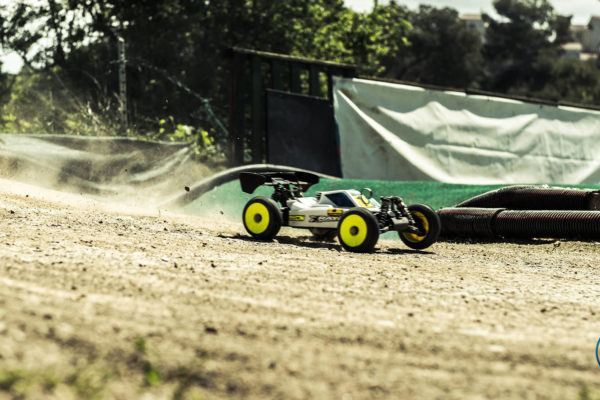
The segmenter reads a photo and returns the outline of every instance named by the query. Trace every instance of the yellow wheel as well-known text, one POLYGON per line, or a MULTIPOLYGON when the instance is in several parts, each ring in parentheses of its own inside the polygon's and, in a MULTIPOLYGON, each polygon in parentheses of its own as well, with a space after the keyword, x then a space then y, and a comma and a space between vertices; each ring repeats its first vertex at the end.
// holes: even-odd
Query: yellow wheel
POLYGON ((281 211, 276 202, 268 197, 259 196, 250 200, 246 205, 243 212, 243 219, 244 227, 250 235, 258 239, 265 240, 272 240, 278 233, 282 225, 282 216, 281 211))
POLYGON ((379 238, 379 228, 377 220, 371 212, 363 208, 354 208, 344 214, 338 224, 338 237, 341 244, 346 250, 354 252, 372 252, 379 238))
POLYGON ((438 215, 432 208, 424 204, 414 204, 407 207, 412 216, 416 226, 419 230, 419 233, 407 232, 399 232, 400 239, 409 247, 415 249, 424 249, 436 242, 441 230, 441 223, 438 215))

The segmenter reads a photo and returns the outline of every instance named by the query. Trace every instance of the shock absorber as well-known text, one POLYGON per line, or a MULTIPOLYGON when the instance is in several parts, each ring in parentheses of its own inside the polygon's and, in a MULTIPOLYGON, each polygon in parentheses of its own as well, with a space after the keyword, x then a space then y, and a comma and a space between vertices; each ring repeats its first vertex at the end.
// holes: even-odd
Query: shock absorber
POLYGON ((392 199, 397 209, 404 218, 405 216, 413 227, 415 223, 413 218, 402 198, 397 196, 393 196, 392 199))
POLYGON ((421 234, 421 228, 416 224, 414 219, 407 206, 404 202, 402 198, 398 196, 392 196, 391 199, 397 210, 400 214, 408 220, 409 224, 409 229, 415 233, 421 234))
POLYGON ((379 223, 380 228, 388 227, 392 225, 389 214, 391 203, 389 197, 380 196, 381 205, 380 208, 380 212, 376 215, 379 223))
POLYGON ((282 207, 286 207, 287 200, 296 198, 290 189, 289 186, 285 186, 281 183, 277 183, 274 187, 274 192, 271 197, 275 201, 280 203, 282 207))

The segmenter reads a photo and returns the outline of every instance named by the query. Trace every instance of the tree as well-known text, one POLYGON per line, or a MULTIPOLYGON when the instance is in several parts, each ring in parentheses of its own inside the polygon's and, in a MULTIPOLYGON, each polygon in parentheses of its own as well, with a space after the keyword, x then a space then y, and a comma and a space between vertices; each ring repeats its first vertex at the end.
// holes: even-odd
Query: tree
MULTIPOLYGON (((406 8, 392 1, 386 6, 376 5, 371 13, 367 17, 367 25, 375 38, 373 49, 370 52, 374 61, 374 68, 370 71, 370 75, 379 76, 385 76, 389 77, 389 72, 390 68, 393 64, 393 60, 403 53, 410 45, 407 35, 413 30, 413 24, 408 20, 409 14, 406 8)), ((370 36, 367 30, 366 37, 370 36)))
POLYGON ((531 95, 542 89, 551 77, 553 63, 562 53, 561 45, 567 42, 570 38, 569 28, 570 24, 570 17, 556 15, 552 7, 547 0, 495 0, 494 5, 501 18, 496 20, 488 15, 484 15, 484 20, 488 25, 483 53, 487 65, 484 86, 488 89, 494 91, 531 95))
POLYGON ((409 46, 402 49, 386 62, 386 76, 409 81, 413 81, 445 86, 466 88, 473 85, 479 75, 482 63, 481 50, 481 39, 478 31, 467 26, 465 22, 460 19, 457 11, 450 8, 439 9, 429 6, 422 5, 417 12, 410 13, 408 17, 414 28, 408 35, 409 46))
POLYGON ((89 19, 86 11, 77 1, 47 0, 43 1, 25 0, 19 0, 0 8, 0 44, 3 48, 15 51, 22 59, 25 65, 33 69, 64 65, 68 53, 76 47, 90 42, 95 37, 94 28, 86 24, 89 19))
MULTIPOLYGON (((0 43, 7 49, 16 51, 24 60, 32 74, 45 74, 52 77, 51 82, 43 79, 45 91, 54 81, 59 91, 67 88, 77 103, 97 114, 113 118, 118 107, 117 88, 117 38, 122 37, 127 45, 127 70, 130 117, 136 132, 155 132, 158 121, 165 120, 198 126, 209 125, 203 98, 210 101, 219 117, 224 120, 227 106, 228 62, 222 53, 227 47, 234 46, 348 63, 361 63, 365 73, 374 74, 380 72, 382 56, 403 46, 402 34, 408 30, 409 24, 402 25, 400 16, 386 13, 387 7, 377 7, 377 13, 365 15, 346 9, 343 0, 289 0, 278 2, 267 0, 165 0, 160 2, 145 0, 133 2, 124 0, 20 0, 0 9, 0 43), (391 15, 400 29, 388 26, 391 15)), ((64 115, 78 111, 72 107, 64 115)), ((54 126, 66 126, 62 121, 54 126)))
POLYGON ((18 0, 0 4, 0 45, 7 51, 13 50, 23 58, 27 68, 12 93, 26 97, 38 89, 44 93, 36 104, 30 104, 29 99, 13 99, 12 112, 33 118, 36 114, 23 112, 19 106, 38 108, 58 106, 55 99, 64 99, 63 110, 42 113, 46 126, 76 131, 82 124, 72 124, 73 114, 85 112, 97 120, 116 120, 118 107, 117 40, 121 36, 127 44, 127 72, 130 121, 135 132, 154 137, 160 121, 204 127, 213 135, 218 135, 206 103, 222 121, 226 119, 229 69, 223 49, 235 46, 325 60, 357 64, 362 74, 454 87, 481 87, 493 91, 597 102, 596 71, 592 66, 559 60, 561 44, 567 40, 570 18, 554 14, 547 0, 495 0, 499 18, 484 17, 489 27, 483 51, 478 32, 466 26, 454 9, 422 6, 414 13, 392 0, 387 5, 377 4, 370 13, 357 13, 345 7, 343 0, 161 0, 18 0))
POLYGON ((600 105, 600 72, 593 62, 583 62, 578 60, 560 59, 555 61, 552 65, 550 73, 550 78, 540 90, 534 93, 535 97, 559 101, 595 105, 600 105))
POLYGON ((0 107, 8 101, 10 97, 10 90, 11 88, 8 75, 2 72, 2 61, 0 61, 0 107))

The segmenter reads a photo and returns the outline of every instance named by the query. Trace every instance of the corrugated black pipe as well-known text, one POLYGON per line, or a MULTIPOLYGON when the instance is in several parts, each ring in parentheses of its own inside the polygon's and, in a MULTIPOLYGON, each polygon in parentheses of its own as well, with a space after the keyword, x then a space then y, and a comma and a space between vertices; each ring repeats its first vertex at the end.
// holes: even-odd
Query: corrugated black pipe
POLYGON ((508 238, 552 238, 575 239, 600 239, 600 212, 596 211, 566 211, 562 210, 550 211, 539 210, 521 211, 507 211, 500 212, 494 222, 493 227, 494 231, 497 236, 508 238))
POLYGON ((442 224, 441 236, 448 238, 459 237, 466 237, 475 239, 496 238, 550 238, 573 239, 600 239, 600 212, 596 211, 540 210, 515 210, 475 208, 445 208, 438 211, 442 224))
POLYGON ((504 208, 446 208, 438 211, 442 226, 441 236, 449 238, 455 237, 472 238, 491 238, 495 237, 493 226, 495 218, 504 208))
POLYGON ((551 187, 529 186, 509 186, 482 194, 460 203, 455 207, 462 207, 503 208, 515 210, 600 210, 600 191, 592 189, 582 189, 551 187))

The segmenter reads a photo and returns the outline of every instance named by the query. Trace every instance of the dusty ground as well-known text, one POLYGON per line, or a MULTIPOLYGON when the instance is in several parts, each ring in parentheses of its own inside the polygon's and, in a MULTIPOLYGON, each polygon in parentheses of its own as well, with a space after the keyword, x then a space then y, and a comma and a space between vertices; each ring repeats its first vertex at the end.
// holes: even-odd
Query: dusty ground
POLYGON ((409 251, 400 241, 382 240, 375 254, 357 255, 342 251, 337 243, 315 243, 302 231, 284 230, 274 243, 258 243, 248 239, 241 224, 113 207, 74 196, 64 196, 2 181, 0 192, 0 398, 115 398, 120 399, 221 398, 344 399, 385 398, 446 399, 515 398, 600 399, 600 368, 595 361, 595 347, 600 334, 600 243, 542 241, 492 244, 438 243, 425 252, 409 251))

